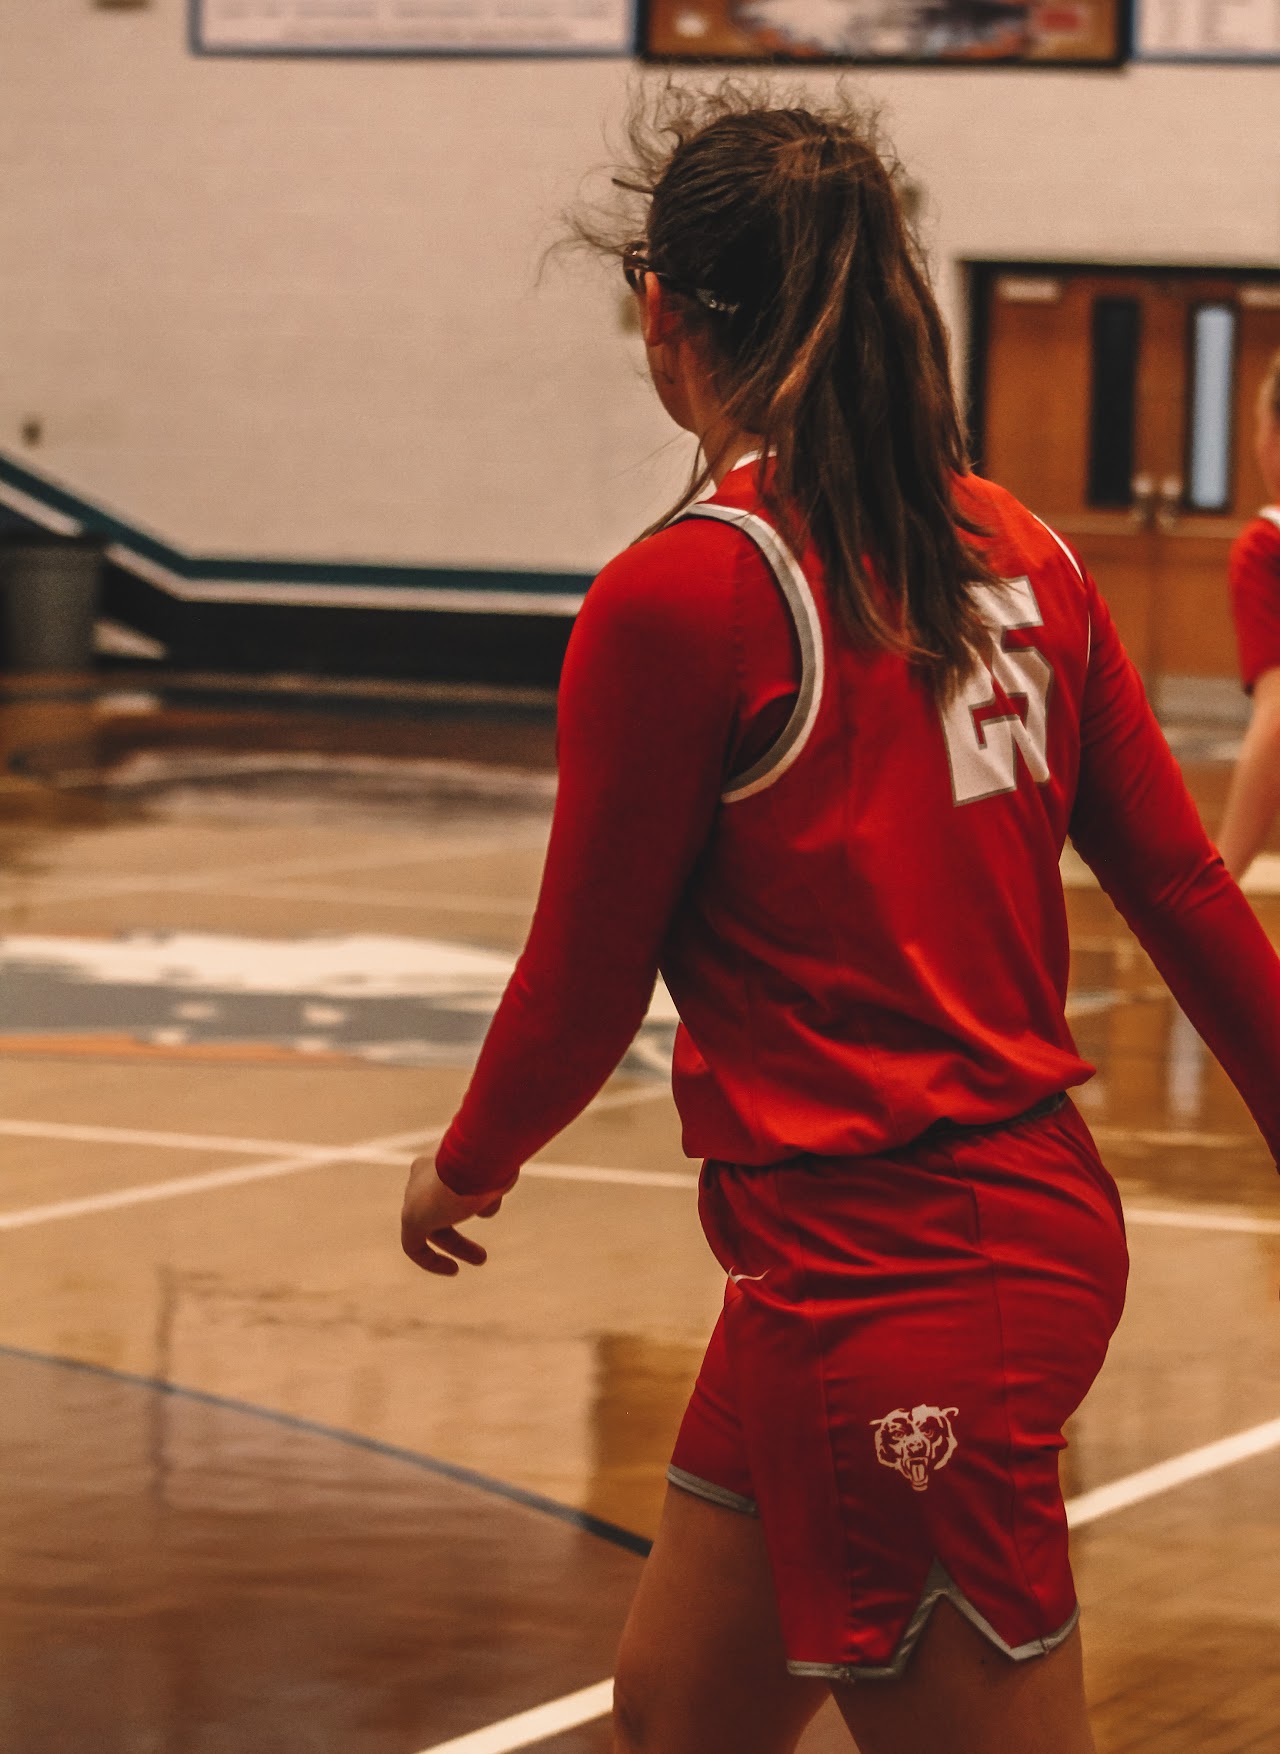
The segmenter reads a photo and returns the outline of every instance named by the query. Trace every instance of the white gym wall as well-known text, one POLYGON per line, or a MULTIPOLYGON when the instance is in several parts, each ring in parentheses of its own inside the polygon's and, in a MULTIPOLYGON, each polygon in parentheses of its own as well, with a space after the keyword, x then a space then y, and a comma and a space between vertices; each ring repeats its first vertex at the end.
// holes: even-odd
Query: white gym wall
MULTIPOLYGON (((188 50, 184 0, 107 11, 83 0, 0 0, 0 450, 188 550, 217 554, 583 570, 596 567, 660 507, 688 460, 642 383, 638 342, 620 329, 621 277, 585 260, 551 263, 538 284, 538 260, 586 171, 605 163, 635 68, 625 62, 197 59, 188 50)), ((911 177, 922 185, 937 283, 958 343, 963 343, 963 261, 995 257, 1280 265, 1280 69, 1146 67, 1110 72, 858 70, 849 80, 880 106, 911 177)))

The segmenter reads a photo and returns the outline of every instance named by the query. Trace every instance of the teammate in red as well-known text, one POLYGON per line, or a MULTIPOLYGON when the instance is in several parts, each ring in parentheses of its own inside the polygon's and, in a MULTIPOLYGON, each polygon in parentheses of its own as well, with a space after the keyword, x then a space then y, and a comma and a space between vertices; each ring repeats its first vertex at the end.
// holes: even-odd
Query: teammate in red
POLYGON ((681 1012, 673 1080, 689 1153, 704 1158, 700 1215, 727 1278, 724 1308, 675 1447, 665 1508, 620 1651, 615 1712, 617 1754, 780 1754, 832 1691, 864 1754, 1089 1754, 1059 1461, 1063 1426, 1099 1368, 1123 1301, 1126 1259, 1118 1197, 1066 1092, 1089 1077, 1064 1020, 1069 951, 1058 860, 1068 832, 1248 1101, 1274 1153, 1280 1153, 1280 962, 1206 837, 1099 594, 1066 545, 1006 493, 966 473, 940 318, 915 259, 886 167, 851 117, 676 97, 631 184, 648 196, 646 238, 624 251, 659 398, 700 441, 714 493, 610 563, 592 587, 569 644, 560 697, 560 785, 541 893, 528 941, 440 1153, 413 1165, 402 1217, 405 1252, 433 1274, 486 1258, 459 1222, 495 1210, 524 1162, 587 1104, 627 1048, 661 970, 681 1012))
POLYGON ((1255 451, 1266 490, 1272 501, 1249 523, 1233 545, 1228 566, 1243 685, 1253 698, 1253 713, 1230 789, 1219 838, 1222 857, 1234 876, 1241 877, 1264 842, 1280 807, 1280 357, 1278 353, 1270 362, 1258 397, 1255 451))

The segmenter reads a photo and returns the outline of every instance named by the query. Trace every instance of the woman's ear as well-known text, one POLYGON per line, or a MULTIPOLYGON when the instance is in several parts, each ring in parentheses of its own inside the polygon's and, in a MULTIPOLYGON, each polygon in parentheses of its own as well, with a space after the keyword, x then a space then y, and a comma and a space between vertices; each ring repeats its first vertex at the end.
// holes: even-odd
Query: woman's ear
POLYGON ((670 294, 656 274, 649 272, 645 274, 640 296, 640 327, 646 347, 655 348, 673 343, 677 338, 680 325, 678 309, 670 294))

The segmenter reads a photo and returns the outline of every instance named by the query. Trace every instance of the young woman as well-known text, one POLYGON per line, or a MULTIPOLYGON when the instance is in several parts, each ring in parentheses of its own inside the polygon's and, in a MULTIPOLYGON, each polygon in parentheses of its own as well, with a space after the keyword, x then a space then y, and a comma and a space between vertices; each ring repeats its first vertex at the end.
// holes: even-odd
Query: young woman
POLYGON ((1240 879, 1265 841, 1280 806, 1280 352, 1271 359, 1258 396, 1255 453, 1270 502, 1233 543, 1228 566, 1243 685, 1253 698, 1253 714, 1231 785, 1218 843, 1224 860, 1233 875, 1240 879))
POLYGON ((632 181, 647 197, 645 237, 623 250, 657 392, 674 421, 698 437, 714 492, 614 560, 594 583, 573 634, 560 693, 560 787, 536 918, 461 1108, 436 1156, 413 1165, 403 1211, 403 1248, 427 1272, 450 1273, 486 1257, 459 1222, 495 1212, 522 1164, 586 1105, 627 1048, 661 968, 680 1012, 673 1081, 688 1153, 704 1159, 700 1216, 727 1278, 725 1306, 675 1447, 667 1502, 619 1654, 614 1738, 618 1754, 781 1754, 832 1690, 863 1754, 1087 1754, 1089 1738, 1058 1464, 1062 1428, 1098 1371, 1123 1301, 1127 1257, 1116 1191, 1065 1091, 1089 1077, 1064 1020, 1069 948, 1058 858, 1069 832, 1280 1150, 1280 963, 1204 834, 1101 598, 1069 548, 1006 493, 966 473, 942 327, 882 160, 854 118, 728 98, 670 108, 632 181))

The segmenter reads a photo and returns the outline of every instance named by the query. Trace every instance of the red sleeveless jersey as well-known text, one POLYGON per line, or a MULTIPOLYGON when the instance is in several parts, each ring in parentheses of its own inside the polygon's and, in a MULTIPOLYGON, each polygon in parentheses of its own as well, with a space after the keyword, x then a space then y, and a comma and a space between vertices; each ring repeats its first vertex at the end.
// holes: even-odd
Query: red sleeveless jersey
POLYGON ((465 1098, 436 1156, 440 1175, 459 1192, 493 1191, 581 1111, 616 1066, 645 1014, 660 966, 681 1014, 673 1078, 688 1154, 748 1164, 893 1150, 942 1120, 979 1126, 1011 1117, 1089 1076, 1064 1020, 1069 951, 1058 861, 1067 832, 1251 1107, 1273 1153, 1280 1157, 1280 960, 1210 844, 1100 595, 1064 544, 1007 493, 972 476, 955 484, 1000 585, 977 589, 987 648, 944 711, 903 657, 861 649, 838 628, 816 553, 790 554, 760 504, 756 467, 738 467, 711 500, 613 560, 592 586, 568 646, 559 700, 560 782, 542 886, 526 946, 490 1029, 465 1098))
POLYGON ((1076 561, 1052 533, 1006 494, 972 477, 963 484, 962 510, 991 534, 981 545, 994 573, 1008 584, 977 590, 990 649, 945 711, 901 656, 862 649, 839 631, 817 553, 791 554, 761 507, 755 470, 736 470, 719 493, 688 515, 724 519, 761 550, 794 619, 801 658, 800 687, 789 723, 761 760, 727 784, 713 832, 663 948, 662 970, 681 1016, 673 1081, 689 1154, 762 1164, 800 1151, 829 1156, 885 1150, 913 1139, 942 1117, 970 1125, 1005 1118, 1089 1076, 1064 1020, 1069 954, 1059 863, 1077 786, 1082 705, 1091 647, 1090 593, 1076 561))

